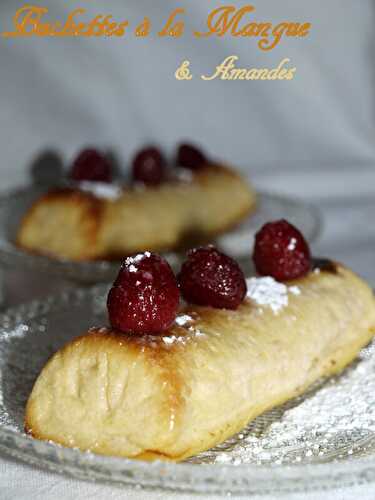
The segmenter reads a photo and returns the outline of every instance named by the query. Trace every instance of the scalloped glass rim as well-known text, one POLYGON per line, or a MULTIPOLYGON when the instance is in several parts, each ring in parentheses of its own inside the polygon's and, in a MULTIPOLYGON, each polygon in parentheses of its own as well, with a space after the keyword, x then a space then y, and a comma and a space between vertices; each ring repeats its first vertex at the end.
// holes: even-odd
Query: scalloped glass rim
MULTIPOLYGON (((5 265, 10 267, 31 269, 59 275, 77 282, 92 284, 113 280, 118 270, 118 263, 105 261, 83 262, 78 263, 65 260, 59 260, 32 254, 22 251, 14 245, 15 232, 26 209, 32 201, 47 190, 32 186, 19 189, 4 195, 0 196, 0 261, 5 265)), ((321 217, 318 209, 299 200, 268 193, 258 192, 259 206, 256 212, 235 229, 217 239, 217 243, 221 248, 240 260, 247 256, 252 243, 252 238, 256 230, 264 223, 272 218, 286 217, 303 231, 307 240, 311 242, 317 238, 322 225, 321 217)), ((177 266, 180 260, 178 254, 169 252, 166 256, 172 265, 177 266)))
MULTIPOLYGON (((225 492, 244 494, 264 494, 297 491, 312 491, 348 485, 369 483, 375 481, 375 455, 357 458, 348 458, 336 462, 306 463, 294 465, 239 465, 145 462, 98 455, 64 447, 50 443, 36 440, 22 433, 0 425, 0 450, 25 462, 82 479, 95 480, 147 488, 157 488, 180 491, 188 491, 204 493, 225 492)), ((36 301, 10 309, 0 315, 0 328, 13 328, 25 321, 33 320, 50 313, 61 312, 82 300, 94 300, 105 295, 108 286, 102 285, 86 289, 78 289, 64 292, 40 301, 36 301)), ((373 451, 375 438, 371 435, 366 443, 371 443, 373 451)))
POLYGON ((0 429, 0 449, 13 457, 34 465, 43 467, 55 472, 64 473, 79 479, 101 481, 145 488, 157 488, 167 490, 201 493, 225 493, 263 495, 274 493, 299 492, 315 491, 339 487, 373 483, 375 479, 375 460, 371 458, 360 459, 341 463, 328 464, 273 465, 267 466, 207 464, 181 464, 157 462, 145 462, 97 455, 63 447, 46 442, 38 441, 11 431, 0 429))

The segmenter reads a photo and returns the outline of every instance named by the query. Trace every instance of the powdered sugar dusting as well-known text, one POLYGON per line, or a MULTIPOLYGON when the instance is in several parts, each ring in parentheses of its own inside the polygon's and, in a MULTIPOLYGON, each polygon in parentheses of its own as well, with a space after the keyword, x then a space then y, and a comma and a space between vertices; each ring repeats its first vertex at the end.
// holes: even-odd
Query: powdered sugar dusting
POLYGON ((122 188, 118 185, 101 182, 81 181, 78 186, 80 190, 92 194, 98 198, 109 200, 116 200, 121 197, 122 193, 122 188))
POLYGON ((134 256, 128 257, 125 260, 125 264, 128 268, 129 272, 133 273, 138 271, 138 269, 135 264, 139 263, 141 261, 145 258, 149 258, 151 255, 151 253, 147 251, 143 253, 140 253, 134 256))
POLYGON ((167 336, 162 336, 162 340, 166 345, 176 344, 176 343, 185 345, 190 341, 197 337, 202 337, 206 335, 203 332, 193 324, 195 319, 188 314, 183 313, 176 317, 175 322, 178 326, 185 329, 185 333, 182 335, 177 335, 175 334, 167 336))
POLYGON ((179 168, 174 170, 173 174, 176 179, 182 182, 189 183, 193 182, 193 174, 191 170, 186 168, 180 168, 182 167, 179 168))
POLYGON ((179 326, 183 326, 193 321, 193 318, 190 316, 186 314, 182 314, 184 315, 177 316, 176 320, 175 321, 179 326))
POLYGON ((181 344, 185 345, 186 344, 190 341, 197 337, 202 337, 206 335, 201 331, 198 329, 193 328, 195 327, 189 327, 188 330, 188 335, 174 335, 166 336, 162 337, 162 340, 165 344, 170 345, 178 343, 176 344, 181 344))
POLYGON ((169 345, 172 344, 179 342, 180 343, 185 343, 186 340, 184 336, 177 336, 173 335, 171 336, 166 336, 162 338, 162 339, 164 343, 169 345))
POLYGON ((289 287, 283 283, 277 282, 273 277, 263 277, 261 278, 251 278, 247 280, 247 286, 248 288, 247 297, 258 305, 263 306, 270 307, 275 314, 278 314, 283 308, 287 306, 289 302, 288 297, 288 292, 298 296, 301 293, 299 288, 296 286, 289 287))

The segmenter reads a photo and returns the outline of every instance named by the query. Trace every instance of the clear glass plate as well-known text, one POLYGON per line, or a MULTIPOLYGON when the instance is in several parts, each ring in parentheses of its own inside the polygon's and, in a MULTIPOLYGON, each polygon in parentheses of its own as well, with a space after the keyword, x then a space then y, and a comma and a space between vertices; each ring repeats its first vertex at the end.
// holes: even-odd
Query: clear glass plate
POLYGON ((243 493, 248 495, 316 490, 375 481, 375 345, 371 345, 362 351, 357 361, 340 376, 319 383, 305 395, 259 417, 239 434, 218 447, 180 464, 148 463, 86 453, 33 439, 23 433, 24 406, 34 381, 49 356, 70 339, 76 336, 90 326, 107 324, 105 302, 107 287, 102 285, 93 288, 70 291, 9 310, 0 316, 0 450, 30 463, 80 478, 148 487, 199 492, 243 493))
MULTIPOLYGON (((118 263, 105 261, 91 261, 75 263, 70 261, 59 260, 27 253, 16 247, 14 243, 21 219, 33 202, 45 192, 45 188, 31 186, 0 197, 0 261, 7 266, 19 269, 25 268, 43 272, 57 274, 71 280, 84 284, 90 284, 112 281, 118 272, 118 263)), ((310 242, 316 238, 320 228, 320 217, 316 209, 299 201, 270 194, 259 193, 257 212, 252 215, 242 224, 216 241, 217 245, 230 254, 239 259, 249 256, 254 235, 261 225, 270 220, 284 217, 296 225, 310 242)), ((178 267, 182 257, 175 253, 168 253, 167 257, 172 266, 178 267)))

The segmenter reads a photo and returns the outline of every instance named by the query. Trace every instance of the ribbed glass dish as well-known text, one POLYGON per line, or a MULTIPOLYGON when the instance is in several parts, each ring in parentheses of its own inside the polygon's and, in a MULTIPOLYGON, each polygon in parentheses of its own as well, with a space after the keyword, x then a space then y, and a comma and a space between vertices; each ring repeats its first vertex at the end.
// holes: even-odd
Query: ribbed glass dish
MULTIPOLYGON (((94 261, 76 262, 54 259, 25 252, 18 248, 15 243, 17 231, 23 216, 34 201, 44 193, 46 188, 32 186, 0 196, 0 262, 4 265, 17 269, 27 269, 62 276, 64 279, 83 284, 93 284, 113 281, 118 271, 118 263, 107 261, 94 261)), ((256 212, 234 230, 216 240, 216 244, 229 254, 240 259, 250 255, 255 232, 266 222, 284 217, 297 226, 310 242, 316 238, 320 228, 320 217, 316 209, 299 201, 260 192, 256 212)), ((178 267, 182 256, 174 253, 168 253, 167 257, 172 266, 178 267)))
POLYGON ((342 375, 319 383, 305 395, 259 417, 239 434, 216 448, 180 464, 155 462, 147 463, 86 453, 33 439, 23 432, 24 407, 34 381, 49 356, 70 339, 94 325, 107 324, 105 302, 108 287, 101 285, 96 287, 63 292, 57 295, 9 310, 0 316, 0 450, 29 463, 81 478, 152 488, 209 493, 240 493, 248 495, 317 490, 375 481, 375 346, 371 345, 362 351, 358 359, 342 375))

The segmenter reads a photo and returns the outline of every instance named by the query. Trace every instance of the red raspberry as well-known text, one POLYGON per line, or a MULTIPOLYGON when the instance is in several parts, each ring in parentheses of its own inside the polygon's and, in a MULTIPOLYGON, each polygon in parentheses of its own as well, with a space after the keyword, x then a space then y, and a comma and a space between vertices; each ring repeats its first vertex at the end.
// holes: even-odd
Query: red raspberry
POLYGON ((247 290, 246 282, 242 271, 237 263, 231 258, 223 254, 213 247, 210 246, 205 248, 200 248, 189 251, 188 258, 182 266, 180 273, 178 277, 182 294, 186 301, 192 303, 204 306, 210 306, 215 308, 236 309, 243 300, 246 294, 247 290))
POLYGON ((82 181, 103 182, 110 183, 112 179, 112 168, 109 162, 101 153, 94 149, 86 149, 81 151, 74 161, 70 173, 70 178, 76 181, 82 181))
POLYGON ((175 319, 179 304, 179 291, 176 279, 171 268, 165 259, 149 252, 127 258, 122 264, 120 271, 108 295, 107 304, 110 322, 113 328, 129 333, 138 334, 156 334, 169 328, 175 319))
POLYGON ((257 272, 261 275, 271 276, 277 280, 282 281, 287 281, 302 277, 310 271, 311 267, 311 259, 309 247, 303 236, 298 229, 285 220, 281 220, 265 224, 256 235, 253 257, 253 259, 257 272))
POLYGON ((166 163, 165 159, 160 151, 154 147, 148 147, 138 152, 138 153, 133 160, 133 179, 136 181, 141 182, 147 185, 158 185, 164 180, 166 163))
POLYGON ((197 170, 207 163, 207 159, 201 151, 194 146, 189 144, 180 144, 177 155, 177 165, 193 170, 197 170))

